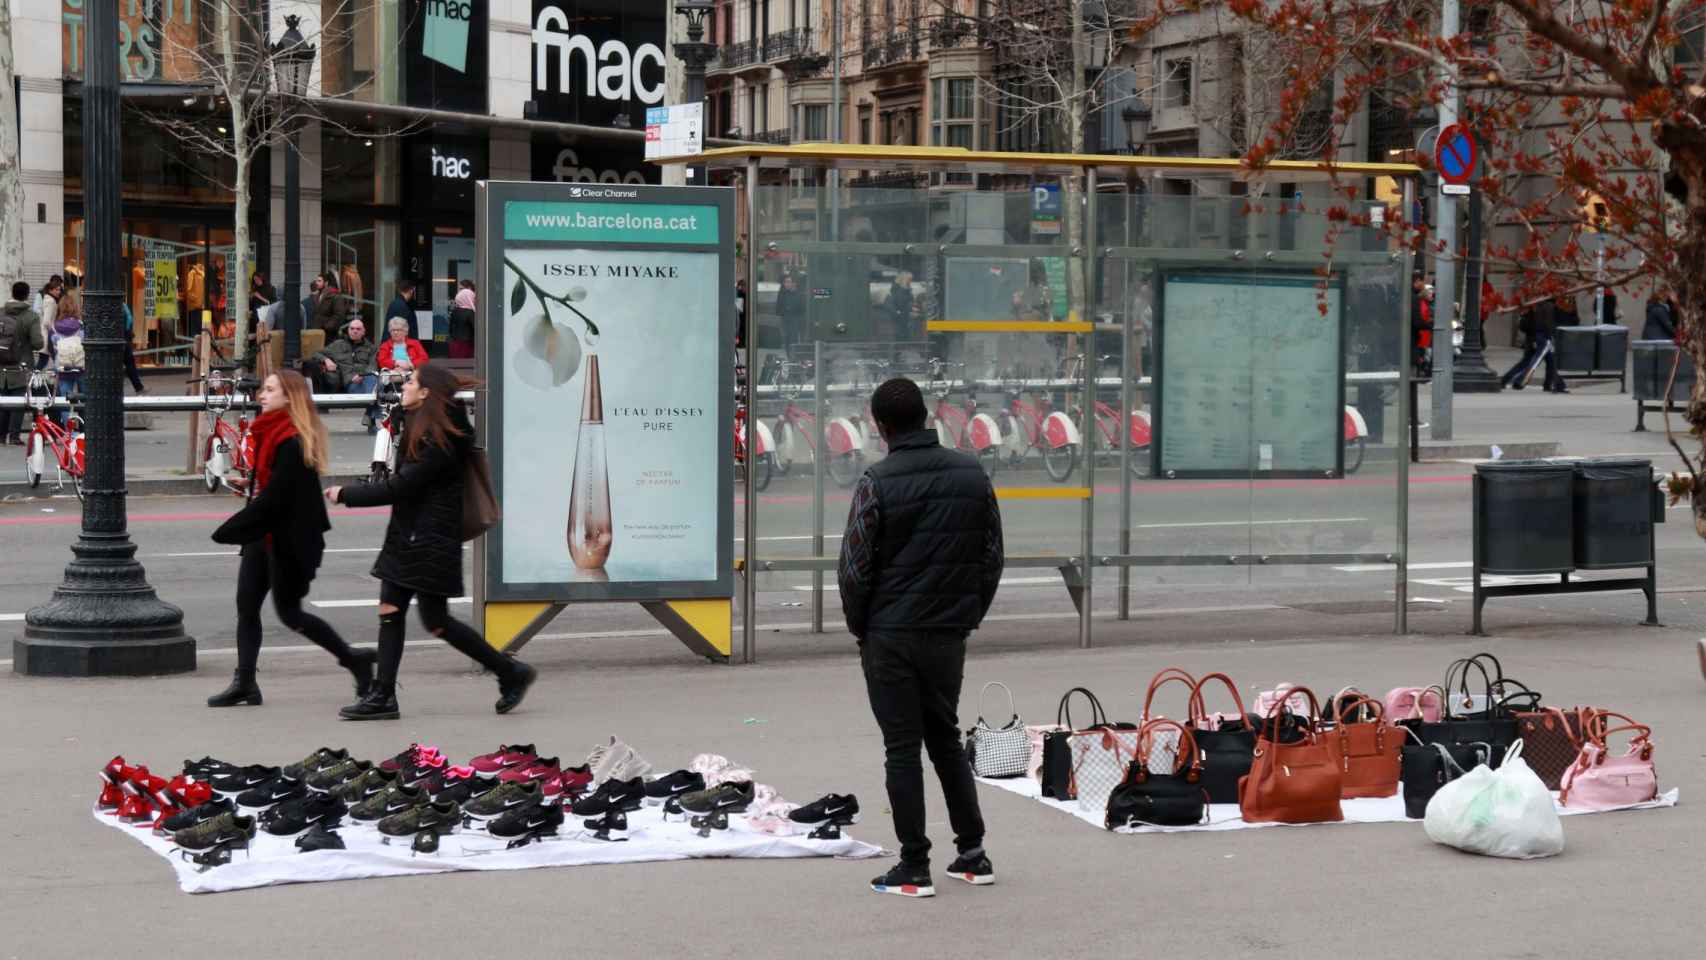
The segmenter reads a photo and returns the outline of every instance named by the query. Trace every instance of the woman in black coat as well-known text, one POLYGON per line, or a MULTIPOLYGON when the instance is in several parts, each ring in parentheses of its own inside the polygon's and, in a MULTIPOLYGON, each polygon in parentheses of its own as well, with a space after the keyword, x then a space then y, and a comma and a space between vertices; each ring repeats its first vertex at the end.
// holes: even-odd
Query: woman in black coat
POLYGON ((417 604, 422 625, 498 676, 500 696, 494 709, 501 715, 519 706, 536 677, 535 669, 492 648, 474 629, 448 615, 448 598, 462 595, 462 526, 464 470, 474 444, 474 432, 456 392, 467 384, 442 365, 428 364, 416 368, 401 390, 401 405, 405 413, 398 470, 382 482, 327 488, 326 499, 352 507, 390 505, 392 510, 381 552, 371 573, 381 581, 378 673, 371 691, 357 703, 341 709, 339 715, 352 720, 396 719, 400 714, 394 688, 404 647, 404 616, 412 599, 417 604))
POLYGON ((329 456, 328 434, 318 415, 306 380, 296 371, 282 371, 267 377, 258 396, 262 411, 250 427, 256 453, 250 502, 215 531, 214 542, 242 545, 237 586, 237 667, 231 687, 207 700, 210 707, 262 704, 262 695, 255 678, 262 635, 260 608, 270 590, 278 618, 288 627, 332 653, 354 676, 358 695, 366 695, 371 685, 376 656, 370 651, 352 649, 330 625, 303 610, 302 602, 322 560, 325 532, 330 526, 317 479, 329 456))

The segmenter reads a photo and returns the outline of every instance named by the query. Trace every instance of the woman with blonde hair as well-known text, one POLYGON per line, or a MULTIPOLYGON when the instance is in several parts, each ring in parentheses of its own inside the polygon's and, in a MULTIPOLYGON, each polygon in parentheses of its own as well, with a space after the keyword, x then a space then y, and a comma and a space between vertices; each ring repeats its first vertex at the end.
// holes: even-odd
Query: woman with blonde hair
POLYGON ((207 700, 210 707, 262 704, 262 695, 255 678, 262 635, 260 609, 269 590, 280 622, 330 652, 353 674, 358 696, 365 696, 372 684, 376 656, 373 651, 352 649, 330 625, 303 610, 302 604, 323 557, 325 531, 331 529, 318 480, 330 460, 329 435, 314 405, 308 383, 298 372, 284 369, 267 377, 258 396, 262 412, 250 426, 255 453, 248 503, 213 533, 214 542, 242 545, 237 587, 237 666, 231 686, 207 700))

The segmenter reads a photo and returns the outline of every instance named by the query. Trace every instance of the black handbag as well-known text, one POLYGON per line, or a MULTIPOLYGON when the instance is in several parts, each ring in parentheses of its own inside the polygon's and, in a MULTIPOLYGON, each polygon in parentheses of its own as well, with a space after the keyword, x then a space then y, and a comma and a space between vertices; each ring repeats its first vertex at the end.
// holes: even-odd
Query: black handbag
POLYGON ((1406 815, 1409 819, 1423 819, 1428 803, 1441 787, 1482 764, 1496 769, 1502 761, 1506 748, 1501 745, 1485 743, 1452 744, 1430 743, 1425 745, 1407 744, 1401 751, 1400 780, 1406 815))
POLYGON ((1040 775, 1042 796, 1060 800, 1074 800, 1072 756, 1070 738, 1089 731, 1103 729, 1135 730, 1137 726, 1127 723, 1112 723, 1107 720, 1104 710, 1097 697, 1085 687, 1074 687, 1063 696, 1057 708, 1057 725, 1066 728, 1045 734, 1040 775), (1086 728, 1077 728, 1070 718, 1069 701, 1074 693, 1081 693, 1090 703, 1092 710, 1092 723, 1086 728))
POLYGON ((1399 720, 1399 725, 1410 731, 1421 744, 1441 744, 1450 747, 1480 743, 1498 747, 1500 756, 1518 739, 1517 722, 1513 711, 1500 705, 1494 694, 1495 686, 1491 676, 1478 657, 1455 661, 1448 670, 1444 692, 1445 709, 1440 721, 1430 722, 1419 719, 1399 720), (1470 713, 1454 712, 1453 708, 1474 703, 1469 691, 1469 674, 1472 667, 1483 676, 1486 709, 1470 713), (1459 686, 1453 690, 1454 680, 1459 686))
POLYGON ((1139 731, 1137 754, 1128 765, 1125 777, 1109 796, 1105 824, 1108 830, 1137 825, 1193 825, 1203 821, 1208 800, 1202 781, 1203 769, 1191 729, 1173 720, 1158 718, 1144 723, 1139 731), (1177 729, 1174 770, 1169 773, 1154 773, 1149 764, 1151 749, 1159 744, 1156 734, 1162 728, 1177 729))
POLYGON ((1193 689, 1189 711, 1189 725, 1202 769, 1201 779, 1210 803, 1239 803, 1238 781, 1249 773, 1253 760, 1259 721, 1247 714, 1235 684, 1223 673, 1210 673, 1199 679, 1193 689), (1212 716, 1205 709, 1202 688, 1212 680, 1220 681, 1230 692, 1237 710, 1236 714, 1212 716))

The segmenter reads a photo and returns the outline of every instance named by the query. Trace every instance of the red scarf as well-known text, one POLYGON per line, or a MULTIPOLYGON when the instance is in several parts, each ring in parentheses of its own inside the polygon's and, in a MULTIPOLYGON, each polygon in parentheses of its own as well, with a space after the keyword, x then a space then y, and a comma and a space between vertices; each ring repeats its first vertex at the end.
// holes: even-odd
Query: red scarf
POLYGON ((279 444, 288 439, 299 436, 289 417, 287 410, 281 409, 262 413, 249 425, 255 451, 253 490, 258 495, 269 481, 279 444))

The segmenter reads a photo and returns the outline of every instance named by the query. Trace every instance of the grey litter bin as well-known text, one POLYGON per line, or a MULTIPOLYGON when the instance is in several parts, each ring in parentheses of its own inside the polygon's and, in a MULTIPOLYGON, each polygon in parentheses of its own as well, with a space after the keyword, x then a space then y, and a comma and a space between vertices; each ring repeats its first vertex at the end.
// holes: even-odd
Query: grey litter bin
MULTIPOLYGON (((1687 352, 1679 351, 1682 356, 1676 368, 1676 375, 1669 399, 1674 403, 1687 404, 1691 398, 1697 372, 1692 358, 1687 352)), ((1663 386, 1669 379, 1671 368, 1671 355, 1662 355, 1660 367, 1657 372, 1658 390, 1662 392, 1663 386)))
POLYGON ((1557 365, 1561 371, 1576 372, 1586 372, 1594 369, 1596 350, 1596 333, 1592 326, 1559 326, 1555 328, 1553 341, 1557 365))
MULTIPOLYGON (((1631 367, 1633 396, 1638 400, 1660 400, 1671 368, 1671 361, 1677 350, 1675 344, 1668 340, 1635 340, 1630 346, 1633 359, 1631 367)), ((1680 380, 1683 371, 1680 367, 1677 374, 1680 380)))
POLYGON ((1573 492, 1574 565, 1580 569, 1602 569, 1645 565, 1652 562, 1653 526, 1656 502, 1651 460, 1637 458, 1601 458, 1574 463, 1573 492))
POLYGON ((1594 331, 1595 339, 1595 351, 1594 370, 1605 371, 1624 371, 1627 356, 1629 340, 1629 329, 1619 324, 1603 324, 1587 328, 1594 331))
POLYGON ((1510 574, 1565 572, 1574 567, 1573 525, 1565 519, 1571 515, 1574 464, 1535 460, 1515 460, 1484 463, 1477 466, 1475 509, 1475 549, 1480 570, 1485 573, 1510 574))

